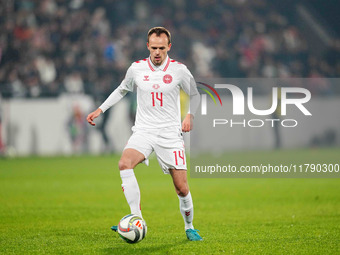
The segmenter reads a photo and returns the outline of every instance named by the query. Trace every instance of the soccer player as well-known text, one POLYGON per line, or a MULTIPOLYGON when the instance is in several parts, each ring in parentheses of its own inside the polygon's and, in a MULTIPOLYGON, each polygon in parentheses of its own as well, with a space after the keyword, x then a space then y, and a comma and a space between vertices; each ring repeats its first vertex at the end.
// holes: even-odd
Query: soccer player
MULTIPOLYGON (((192 128, 194 115, 199 105, 200 97, 193 77, 185 65, 169 58, 167 53, 171 48, 171 33, 163 27, 155 27, 149 30, 147 38, 147 47, 151 54, 148 58, 134 62, 129 68, 123 81, 104 102, 98 109, 88 115, 87 121, 94 126, 94 119, 115 104, 130 91, 137 89, 137 110, 135 124, 132 129, 133 133, 125 147, 119 162, 120 175, 122 180, 122 188, 132 213, 142 217, 140 206, 140 190, 133 169, 141 162, 148 164, 148 156, 155 151, 159 164, 165 174, 170 174, 180 202, 180 211, 184 220, 187 238, 192 241, 198 241, 202 239, 198 232, 193 226, 193 203, 187 180, 187 170, 184 145, 182 132, 189 132, 192 128), (180 115, 180 89, 184 90, 190 97, 191 103, 191 108, 181 124, 180 115)), ((113 226, 112 230, 117 231, 117 226, 113 226)))

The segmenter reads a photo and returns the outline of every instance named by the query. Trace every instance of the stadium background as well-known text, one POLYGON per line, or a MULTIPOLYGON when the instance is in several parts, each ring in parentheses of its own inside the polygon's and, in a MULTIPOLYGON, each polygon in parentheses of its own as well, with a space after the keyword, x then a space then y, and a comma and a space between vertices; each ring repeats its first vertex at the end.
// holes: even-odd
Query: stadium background
MULTIPOLYGON (((283 3, 262 0, 250 1, 195 1, 188 3, 181 1, 169 1, 161 4, 157 1, 9 1, 2 3, 0 52, 1 130, 0 150, 2 154, 26 155, 35 154, 51 155, 56 154, 120 152, 130 133, 135 107, 133 95, 107 114, 97 130, 88 128, 84 120, 89 111, 95 108, 118 86, 131 62, 146 57, 145 34, 149 27, 163 25, 171 30, 173 37, 173 47, 169 56, 186 64, 197 79, 225 77, 240 78, 283 78, 287 77, 320 78, 334 78, 339 76, 340 70, 339 58, 340 46, 337 15, 331 15, 338 7, 337 1, 327 1, 326 5, 318 1, 287 1, 283 3)), ((336 102, 340 91, 339 86, 324 82, 307 84, 307 88, 312 92, 313 98, 321 97, 326 103, 331 96, 336 102)), ((331 126, 328 130, 319 130, 319 133, 305 139, 310 141, 296 146, 335 144, 326 140, 340 134, 338 127, 331 126)), ((269 91, 255 88, 260 97, 269 91)))
MULTIPOLYGON (((86 115, 95 108, 118 86, 131 62, 146 57, 148 53, 145 45, 147 29, 161 25, 172 31, 173 47, 169 55, 187 65, 195 77, 202 79, 225 77, 238 78, 338 78, 340 73, 339 3, 334 0, 324 2, 316 0, 284 1, 254 0, 134 1, 56 0, 1 1, 0 12, 0 184, 1 198, 0 215, 1 253, 91 253, 124 253, 142 252, 179 254, 183 251, 199 254, 207 253, 244 253, 334 254, 339 252, 339 179, 290 179, 243 179, 238 180, 218 179, 201 180, 191 179, 191 188, 196 197, 196 223, 203 233, 206 242, 195 246, 171 241, 181 236, 181 218, 173 212, 178 208, 169 179, 162 176, 154 159, 150 168, 139 166, 137 173, 145 203, 144 216, 148 220, 149 236, 136 248, 127 247, 105 229, 115 220, 120 219, 127 210, 123 196, 120 192, 119 174, 115 170, 119 154, 129 136, 135 107, 133 94, 126 98, 100 120, 96 129, 90 128, 85 121, 86 115), (162 201, 162 195, 173 206, 171 210, 162 201), (155 210, 162 214, 162 219, 154 219, 155 210), (176 244, 181 250, 172 249, 176 244), (72 158, 64 155, 78 155, 72 158)), ((226 157, 231 157, 240 164, 258 162, 271 158, 276 162, 304 163, 312 159, 316 162, 338 163, 340 127, 338 117, 340 85, 324 82, 307 85, 313 97, 321 102, 334 102, 334 122, 331 127, 325 126, 306 142, 289 146, 284 150, 269 150, 274 147, 271 140, 263 151, 241 151, 248 146, 226 151, 226 157)), ((257 97, 267 97, 266 90, 258 89, 257 97)))

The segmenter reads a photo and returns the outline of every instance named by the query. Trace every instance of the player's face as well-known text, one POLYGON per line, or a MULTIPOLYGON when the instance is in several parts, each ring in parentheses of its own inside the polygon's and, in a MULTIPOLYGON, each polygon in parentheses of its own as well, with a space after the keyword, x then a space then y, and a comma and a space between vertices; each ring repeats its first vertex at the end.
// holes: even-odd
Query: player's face
POLYGON ((147 44, 148 50, 150 51, 150 55, 152 63, 157 66, 161 65, 164 61, 166 59, 167 53, 170 50, 171 46, 171 42, 169 45, 167 36, 163 33, 158 36, 154 33, 149 37, 149 41, 147 44))

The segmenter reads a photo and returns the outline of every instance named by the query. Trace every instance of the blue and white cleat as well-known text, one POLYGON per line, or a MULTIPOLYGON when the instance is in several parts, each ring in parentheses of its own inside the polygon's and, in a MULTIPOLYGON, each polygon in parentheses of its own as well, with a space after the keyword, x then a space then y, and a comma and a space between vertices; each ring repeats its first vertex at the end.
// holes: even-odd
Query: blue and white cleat
POLYGON ((112 230, 116 232, 118 231, 118 227, 119 226, 115 225, 111 227, 111 231, 112 230))
POLYGON ((199 234, 198 232, 200 231, 196 229, 187 229, 186 232, 187 238, 191 241, 203 241, 203 239, 199 234))

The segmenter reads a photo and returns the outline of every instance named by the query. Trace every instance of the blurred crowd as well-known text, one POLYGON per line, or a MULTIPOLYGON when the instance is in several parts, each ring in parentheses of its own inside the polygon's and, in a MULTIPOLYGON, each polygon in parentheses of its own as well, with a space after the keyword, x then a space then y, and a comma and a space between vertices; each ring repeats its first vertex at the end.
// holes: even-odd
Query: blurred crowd
MULTIPOLYGON (((146 57, 148 53, 146 46, 146 33, 150 27, 163 25, 172 32, 174 46, 169 54, 173 58, 185 63, 196 77, 232 77, 237 78, 260 77, 340 77, 340 40, 335 40, 321 57, 310 50, 308 43, 290 17, 281 13, 272 1, 266 0, 202 0, 184 1, 178 0, 160 1, 152 0, 148 1, 74 0, 27 0, 17 1, 10 0, 1 2, 0 15, 0 91, 4 96, 21 97, 40 97, 57 96, 63 93, 90 94, 102 101, 122 80, 129 65, 134 61, 146 57)), ((326 85, 322 88, 316 88, 313 93, 327 94, 332 89, 326 85)))

